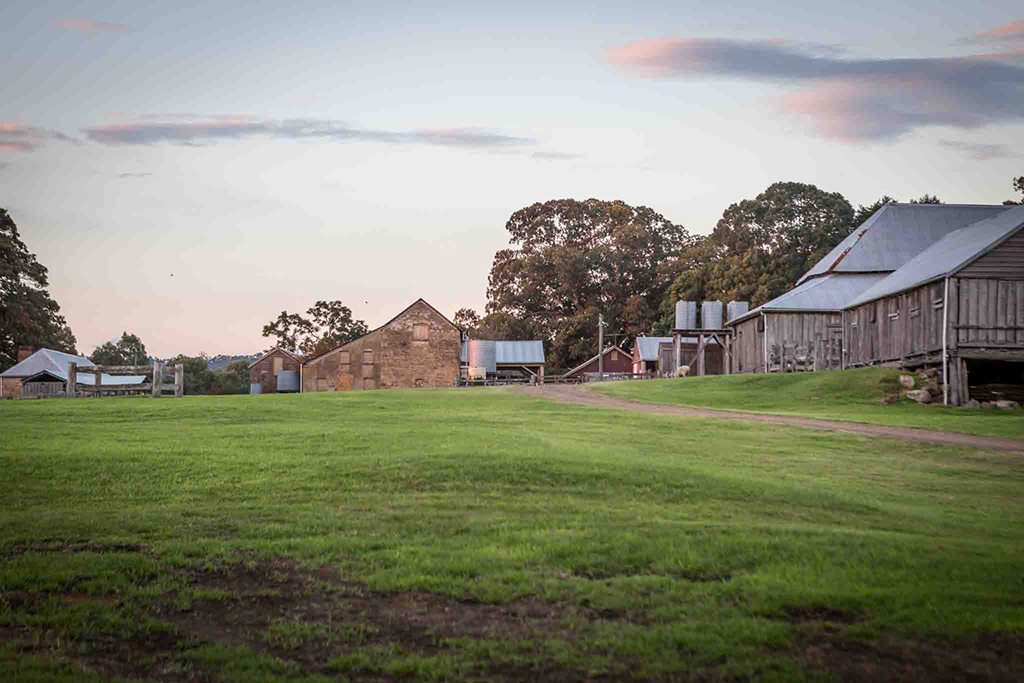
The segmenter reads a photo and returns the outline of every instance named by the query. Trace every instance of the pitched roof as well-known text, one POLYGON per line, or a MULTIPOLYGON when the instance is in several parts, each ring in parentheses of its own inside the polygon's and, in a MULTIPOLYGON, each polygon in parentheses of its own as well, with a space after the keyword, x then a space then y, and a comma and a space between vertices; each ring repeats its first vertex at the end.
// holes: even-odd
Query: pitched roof
POLYGON ((809 280, 774 299, 732 320, 727 321, 726 325, 733 325, 764 312, 838 312, 847 306, 862 293, 888 277, 884 272, 874 274, 832 274, 809 280))
POLYGON ((45 371, 66 380, 68 363, 75 362, 80 367, 90 367, 94 365, 88 358, 45 348, 38 350, 22 361, 0 374, 0 377, 29 377, 45 371))
MULTIPOLYGON (((101 385, 139 385, 147 382, 147 377, 143 375, 111 375, 104 373, 101 378, 101 385)), ((47 370, 43 370, 29 377, 25 377, 23 381, 28 381, 43 375, 48 375, 59 381, 67 381, 67 373, 59 373, 55 371, 47 370)), ((76 376, 76 384, 95 385, 95 373, 83 373, 76 376)))
POLYGON ((910 260, 903 266, 863 293, 850 303, 848 307, 856 306, 952 275, 990 251, 1024 227, 1024 206, 1017 206, 990 218, 952 232, 910 260))
POLYGON ((270 356, 275 352, 280 351, 301 364, 302 360, 301 357, 279 346, 275 346, 274 348, 268 351, 256 360, 249 364, 250 369, 263 360, 270 356))
POLYGON ((926 248, 951 232, 1006 211, 1009 207, 1001 205, 907 204, 885 204, 798 280, 798 285, 810 279, 830 273, 874 273, 895 271, 926 248))
POLYGON ((496 341, 496 364, 514 364, 518 365, 525 364, 543 364, 545 360, 543 342, 538 340, 528 341, 496 341))
MULTIPOLYGON (((564 374, 566 376, 571 375, 593 362, 598 360, 600 354, 595 354, 593 357, 573 368, 564 374)), ((612 351, 617 351, 630 358, 631 355, 616 345, 606 347, 602 355, 606 355, 612 351)))

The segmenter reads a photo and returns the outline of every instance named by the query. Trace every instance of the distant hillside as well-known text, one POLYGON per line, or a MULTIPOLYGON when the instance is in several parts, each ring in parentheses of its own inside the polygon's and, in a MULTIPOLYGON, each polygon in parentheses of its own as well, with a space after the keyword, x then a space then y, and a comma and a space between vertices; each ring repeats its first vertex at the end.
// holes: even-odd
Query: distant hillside
POLYGON ((258 353, 250 355, 228 355, 222 354, 208 358, 208 368, 211 370, 220 370, 225 369, 230 362, 237 360, 244 360, 250 363, 258 358, 263 354, 258 353))

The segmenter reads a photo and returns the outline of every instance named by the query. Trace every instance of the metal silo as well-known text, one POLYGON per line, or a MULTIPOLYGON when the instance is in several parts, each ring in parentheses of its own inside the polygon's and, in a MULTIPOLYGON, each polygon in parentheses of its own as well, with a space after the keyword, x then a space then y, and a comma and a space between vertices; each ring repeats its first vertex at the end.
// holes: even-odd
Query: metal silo
MULTIPOLYGON (((468 365, 470 369, 470 376, 474 376, 474 368, 483 368, 484 373, 496 373, 497 342, 490 340, 470 340, 468 343, 468 365)), ((475 373, 479 373, 478 369, 475 373)))
POLYGON ((749 312, 749 302, 745 301, 732 301, 727 304, 727 310, 726 321, 730 321, 749 312))
POLYGON ((677 301, 675 312, 675 329, 693 329, 697 327, 697 303, 694 301, 681 301, 677 301))
POLYGON ((701 309, 702 329, 723 329, 723 324, 722 316, 723 314, 723 307, 721 301, 704 301, 701 309))
POLYGON ((277 372, 277 393, 295 393, 299 391, 299 371, 286 371, 282 370, 277 372))

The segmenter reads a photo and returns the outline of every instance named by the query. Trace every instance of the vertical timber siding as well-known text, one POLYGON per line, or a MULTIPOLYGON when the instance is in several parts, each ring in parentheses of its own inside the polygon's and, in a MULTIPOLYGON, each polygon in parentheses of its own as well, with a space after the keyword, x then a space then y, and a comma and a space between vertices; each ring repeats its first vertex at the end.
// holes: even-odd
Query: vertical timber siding
POLYGON ((977 278, 1011 280, 1024 280, 1024 229, 1016 233, 994 249, 959 271, 957 275, 962 278, 977 278))
POLYGON ((950 281, 951 296, 957 290, 959 309, 953 326, 958 347, 1019 349, 1024 346, 1024 280, 970 279, 957 277, 950 281))
POLYGON ((732 346, 733 363, 731 372, 735 374, 755 372, 764 372, 764 358, 763 333, 758 330, 761 319, 761 315, 756 315, 735 325, 732 346))

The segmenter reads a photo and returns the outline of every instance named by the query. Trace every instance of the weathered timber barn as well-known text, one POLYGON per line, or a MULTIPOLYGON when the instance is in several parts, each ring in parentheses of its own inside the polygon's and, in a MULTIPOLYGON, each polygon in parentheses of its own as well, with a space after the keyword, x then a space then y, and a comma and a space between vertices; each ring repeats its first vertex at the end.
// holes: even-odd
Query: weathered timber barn
MULTIPOLYGON (((635 342, 632 355, 633 374, 650 373, 656 376, 674 376, 676 372, 674 344, 674 337, 638 337, 635 342)), ((714 340, 708 340, 706 344, 705 352, 706 374, 724 374, 724 355, 721 347, 714 340)), ((680 347, 680 364, 695 367, 697 350, 699 343, 697 337, 682 337, 680 347)))
POLYGON ((798 359, 805 369, 838 369, 844 367, 845 344, 842 311, 855 300, 930 246, 954 231, 1005 212, 1009 207, 1001 205, 887 204, 882 207, 799 279, 794 289, 726 323, 733 331, 732 353, 734 373, 761 372, 787 369, 787 359, 798 359))
POLYGON ((249 365, 251 389, 251 393, 259 393, 266 394, 282 392, 298 392, 300 388, 300 376, 302 360, 299 356, 279 347, 275 347, 249 365))
POLYGON ((308 392, 344 391, 384 388, 441 387, 454 385, 459 375, 460 365, 461 330, 423 299, 419 299, 386 323, 360 338, 305 361, 301 370, 301 391, 308 392))
POLYGON ((878 364, 905 367, 943 365, 947 401, 956 406, 971 400, 1024 399, 1024 207, 1016 207, 948 234, 854 300, 843 314, 848 367, 878 364))
MULTIPOLYGON (((606 374, 633 374, 633 357, 615 344, 604 349, 603 370, 606 374)), ((599 355, 595 354, 595 356, 565 373, 564 378, 577 377, 589 379, 597 377, 599 373, 599 355)))
MULTIPOLYGON (((65 395, 67 388, 69 363, 74 362, 79 369, 94 367, 94 363, 87 358, 49 349, 40 349, 32 353, 25 353, 19 350, 20 362, 0 375, 0 398, 23 398, 57 396, 65 395)), ((141 385, 147 381, 146 376, 112 376, 104 373, 101 378, 101 384, 114 386, 141 385)), ((77 376, 77 384, 95 385, 95 373, 82 373, 77 376)))

